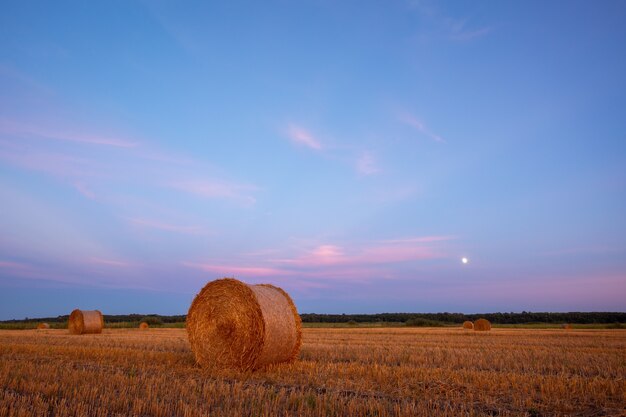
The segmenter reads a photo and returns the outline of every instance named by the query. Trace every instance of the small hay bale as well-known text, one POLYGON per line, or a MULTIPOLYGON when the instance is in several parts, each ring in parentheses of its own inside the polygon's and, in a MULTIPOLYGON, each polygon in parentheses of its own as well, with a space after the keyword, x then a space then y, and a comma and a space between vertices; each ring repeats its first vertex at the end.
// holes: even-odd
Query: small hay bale
POLYGON ((145 322, 141 322, 139 325, 139 329, 142 330, 148 330, 149 328, 149 324, 145 322))
POLYGON ((562 328, 566 330, 570 330, 572 329, 572 325, 568 323, 569 324, 564 324, 563 323, 562 328))
POLYGON ((49 329, 50 327, 51 326, 47 323, 42 323, 44 322, 37 324, 37 328, 38 330, 49 329))
POLYGON ((477 320, 474 323, 474 330, 477 331, 490 331, 491 329, 491 323, 487 320, 482 318, 477 320))
POLYGON ((469 321, 465 321, 463 324, 463 329, 468 330, 472 330, 474 329, 474 325, 473 322, 469 321))
POLYGON ((70 333, 78 335, 83 334, 96 334, 101 333, 104 326, 104 321, 102 313, 98 310, 91 311, 74 309, 70 315, 69 319, 68 328, 70 333))
POLYGON ((186 326, 191 347, 197 361, 201 366, 250 370, 261 368, 267 365, 293 361, 298 355, 301 345, 301 319, 292 300, 287 293, 280 288, 268 284, 248 285, 235 279, 225 278, 209 282, 194 298, 187 315, 186 326))

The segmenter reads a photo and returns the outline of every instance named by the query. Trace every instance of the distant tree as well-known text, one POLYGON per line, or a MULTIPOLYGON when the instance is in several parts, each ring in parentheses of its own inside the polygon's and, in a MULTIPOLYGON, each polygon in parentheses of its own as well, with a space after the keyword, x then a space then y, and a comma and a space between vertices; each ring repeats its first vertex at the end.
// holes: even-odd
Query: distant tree
POLYGON ((162 319, 160 317, 156 316, 144 316, 140 321, 140 322, 144 322, 151 326, 160 325, 164 324, 163 323, 162 319))

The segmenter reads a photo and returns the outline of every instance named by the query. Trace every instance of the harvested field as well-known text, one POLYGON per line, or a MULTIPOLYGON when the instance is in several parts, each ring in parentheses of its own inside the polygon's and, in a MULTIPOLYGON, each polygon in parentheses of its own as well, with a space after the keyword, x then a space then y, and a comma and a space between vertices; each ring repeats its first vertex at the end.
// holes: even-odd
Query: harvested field
POLYGON ((149 332, 132 329, 105 329, 102 334, 73 337, 64 330, 0 331, 0 416, 205 416, 345 416, 484 416, 623 416, 626 403, 626 330, 543 330, 495 329, 487 333, 465 332, 461 329, 387 328, 365 329, 316 329, 303 329, 303 343, 299 361, 291 364, 275 365, 261 371, 244 373, 201 369, 195 362, 184 329, 153 329, 149 332))

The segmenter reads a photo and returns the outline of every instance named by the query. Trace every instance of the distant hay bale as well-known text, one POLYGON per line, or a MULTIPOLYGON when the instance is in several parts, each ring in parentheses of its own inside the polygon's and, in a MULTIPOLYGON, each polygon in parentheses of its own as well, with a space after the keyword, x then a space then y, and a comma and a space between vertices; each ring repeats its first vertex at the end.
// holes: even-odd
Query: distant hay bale
POLYGON ((101 333, 104 326, 104 321, 102 313, 98 310, 91 311, 75 309, 70 315, 69 319, 68 328, 70 333, 78 335, 83 334, 94 334, 101 333))
POLYGON ((301 319, 292 300, 287 293, 280 288, 268 284, 248 285, 235 279, 225 278, 209 282, 194 298, 187 315, 186 326, 191 347, 197 362, 202 366, 211 366, 249 370, 257 369, 267 365, 293 361, 299 353, 301 344, 301 319))
POLYGON ((47 323, 42 323, 44 322, 37 324, 37 329, 41 330, 44 329, 49 329, 50 327, 51 326, 47 323))
POLYGON ((471 330, 474 329, 474 325, 473 322, 469 321, 465 321, 463 324, 463 329, 471 330))
POLYGON ((482 318, 477 320, 474 323, 474 330, 477 331, 490 331, 491 329, 491 323, 487 320, 482 318))
POLYGON ((566 330, 570 330, 572 329, 572 325, 568 323, 567 324, 563 324, 562 327, 562 328, 566 330))
POLYGON ((142 330, 147 330, 149 328, 149 324, 145 322, 141 322, 139 325, 139 329, 142 330))

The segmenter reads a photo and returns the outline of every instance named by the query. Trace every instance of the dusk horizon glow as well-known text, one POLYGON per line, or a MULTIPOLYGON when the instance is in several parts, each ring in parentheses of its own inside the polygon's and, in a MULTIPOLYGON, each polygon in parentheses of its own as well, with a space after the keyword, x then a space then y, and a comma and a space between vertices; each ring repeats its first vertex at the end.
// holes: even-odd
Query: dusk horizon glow
POLYGON ((229 2, 221 4, 151 2, 77 3, 4 3, 0 9, 0 320, 65 315, 75 308, 100 310, 105 314, 185 314, 194 295, 210 280, 231 276, 249 283, 271 283, 288 291, 301 313, 626 311, 626 52, 626 9, 623 2, 473 3, 415 1, 371 2, 229 2))

